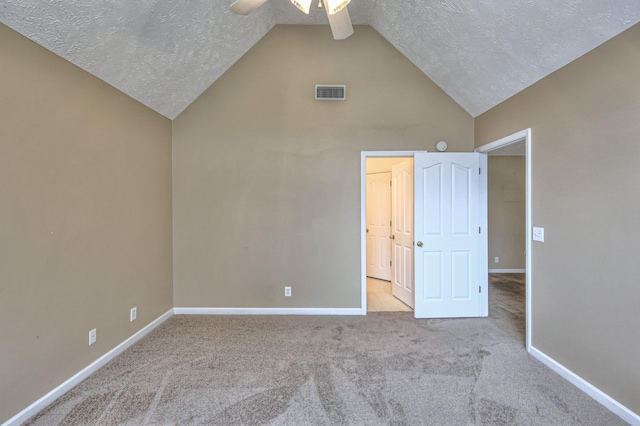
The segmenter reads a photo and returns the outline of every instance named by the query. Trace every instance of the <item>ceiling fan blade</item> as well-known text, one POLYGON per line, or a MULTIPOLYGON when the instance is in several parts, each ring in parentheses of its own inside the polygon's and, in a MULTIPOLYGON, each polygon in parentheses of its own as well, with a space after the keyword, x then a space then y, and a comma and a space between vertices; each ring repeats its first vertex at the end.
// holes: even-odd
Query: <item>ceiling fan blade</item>
POLYGON ((267 1, 268 0, 237 0, 230 6, 231 10, 237 14, 247 15, 267 1))
POLYGON ((350 18, 347 7, 334 14, 329 14, 329 10, 325 3, 325 8, 334 39, 339 40, 345 39, 352 35, 354 31, 350 18))

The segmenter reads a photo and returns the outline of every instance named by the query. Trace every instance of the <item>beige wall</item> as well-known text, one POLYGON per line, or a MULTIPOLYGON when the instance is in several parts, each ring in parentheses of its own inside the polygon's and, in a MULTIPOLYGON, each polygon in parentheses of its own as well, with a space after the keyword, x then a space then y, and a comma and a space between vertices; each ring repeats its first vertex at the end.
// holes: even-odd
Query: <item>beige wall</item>
POLYGON ((174 301, 176 307, 275 307, 360 308, 360 151, 365 150, 434 150, 438 139, 448 140, 451 152, 473 150, 473 119, 419 70, 370 27, 358 26, 351 38, 336 43, 326 26, 277 26, 174 121, 173 127, 174 251, 174 301), (347 84, 347 101, 313 101, 314 84, 347 84), (292 286, 292 298, 284 298, 284 285, 292 286))
POLYGON ((525 193, 525 156, 488 156, 488 226, 489 230, 488 239, 488 269, 525 269, 526 228, 525 193), (499 257, 499 263, 494 263, 495 257, 499 257))
POLYGON ((0 424, 22 410, 172 307, 171 172, 171 122, 112 88, 0 24, 0 226, 0 424), (88 331, 97 327, 97 344, 88 347, 88 331), (138 321, 128 323, 129 308, 138 306, 138 321))
POLYGON ((533 345, 634 411, 640 414, 640 361, 640 308, 640 263, 638 259, 638 237, 640 233, 640 186, 638 176, 640 168, 640 24, 630 29, 476 119, 475 145, 479 146, 528 127, 532 127, 532 225, 545 227, 545 242, 532 244, 533 307, 532 318, 533 345))

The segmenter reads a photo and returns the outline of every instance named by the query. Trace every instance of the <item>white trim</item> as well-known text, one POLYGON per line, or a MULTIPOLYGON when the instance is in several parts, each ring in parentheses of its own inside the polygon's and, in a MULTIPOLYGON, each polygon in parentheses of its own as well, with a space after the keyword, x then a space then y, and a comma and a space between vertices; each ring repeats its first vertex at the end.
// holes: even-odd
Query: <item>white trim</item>
POLYGON ((103 355, 60 385, 55 388, 26 408, 2 424, 2 426, 16 426, 25 422, 37 414, 79 383, 95 372, 135 343, 169 318, 174 314, 174 309, 171 309, 121 343, 103 355))
POLYGON ((491 273, 526 273, 526 269, 489 269, 488 272, 491 273))
POLYGON ((372 157, 386 158, 387 157, 402 157, 413 158, 416 151, 361 151, 361 169, 360 173, 361 177, 361 198, 360 202, 361 221, 360 219, 361 227, 361 315, 366 315, 367 311, 366 277, 366 159, 372 157))
POLYGON ((525 276, 526 294, 526 348, 529 353, 531 349, 532 340, 532 289, 533 285, 532 274, 532 241, 531 237, 532 221, 532 179, 531 136, 531 129, 529 128, 479 147, 475 149, 476 152, 487 153, 498 148, 520 142, 524 140, 525 144, 525 186, 526 222, 526 267, 525 276))
POLYGON ((181 308, 174 308, 174 315, 363 315, 362 308, 209 308, 203 307, 195 308, 183 307, 181 308))
POLYGON ((625 421, 633 425, 640 425, 640 416, 616 400, 579 376, 536 348, 530 346, 529 353, 534 357, 585 393, 625 421))
POLYGON ((528 138, 530 138, 531 129, 526 129, 484 145, 479 147, 474 150, 476 152, 485 153, 519 142, 528 138))

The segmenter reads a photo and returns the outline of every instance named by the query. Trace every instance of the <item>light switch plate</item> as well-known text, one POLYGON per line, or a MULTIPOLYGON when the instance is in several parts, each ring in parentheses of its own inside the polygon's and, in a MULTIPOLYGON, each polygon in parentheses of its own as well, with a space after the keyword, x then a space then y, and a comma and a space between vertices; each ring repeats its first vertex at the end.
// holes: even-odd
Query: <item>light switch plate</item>
POLYGON ((534 242, 535 241, 544 242, 544 228, 538 227, 533 227, 533 232, 532 237, 534 242))

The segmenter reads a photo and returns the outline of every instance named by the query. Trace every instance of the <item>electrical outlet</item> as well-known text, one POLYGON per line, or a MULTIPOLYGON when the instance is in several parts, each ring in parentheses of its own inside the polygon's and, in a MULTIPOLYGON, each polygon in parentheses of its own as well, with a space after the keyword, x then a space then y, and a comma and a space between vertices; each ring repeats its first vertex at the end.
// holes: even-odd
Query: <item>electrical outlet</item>
POLYGON ((291 297, 291 287, 287 287, 289 286, 285 287, 285 297, 291 297))
POLYGON ((533 241, 545 242, 544 241, 544 228, 538 227, 533 227, 532 237, 533 241))
POLYGON ((495 263, 499 263, 499 257, 495 257, 494 262, 495 263))
POLYGON ((132 307, 130 311, 130 322, 136 320, 137 316, 137 307, 132 307))
POLYGON ((89 345, 91 345, 96 342, 97 338, 97 329, 92 329, 89 333, 89 345))

